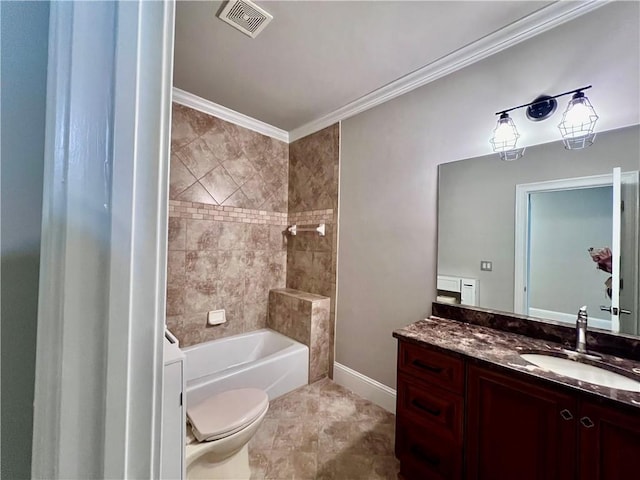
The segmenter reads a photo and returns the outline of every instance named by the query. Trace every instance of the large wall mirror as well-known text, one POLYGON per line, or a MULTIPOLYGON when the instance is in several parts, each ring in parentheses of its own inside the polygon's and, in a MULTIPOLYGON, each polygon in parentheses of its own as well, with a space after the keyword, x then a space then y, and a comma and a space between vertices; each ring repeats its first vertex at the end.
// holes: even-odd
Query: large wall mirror
POLYGON ((494 155, 442 164, 439 168, 438 217, 438 300, 527 315, 548 320, 575 323, 578 308, 587 305, 591 327, 634 335, 640 335, 638 307, 640 293, 638 172, 640 168, 640 127, 634 126, 598 134, 594 145, 582 150, 565 150, 560 141, 528 148, 524 157, 512 162, 504 162, 494 155))

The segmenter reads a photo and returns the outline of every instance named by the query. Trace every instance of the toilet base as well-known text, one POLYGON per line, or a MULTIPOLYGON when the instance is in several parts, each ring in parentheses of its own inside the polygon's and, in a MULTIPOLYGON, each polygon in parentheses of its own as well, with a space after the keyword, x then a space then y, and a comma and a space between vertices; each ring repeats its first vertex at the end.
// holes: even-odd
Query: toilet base
POLYGON ((187 467, 187 480, 203 480, 207 479, 216 480, 249 480, 251 475, 249 464, 248 446, 246 443, 237 453, 221 461, 212 461, 216 456, 211 454, 206 454, 197 459, 197 460, 187 467))

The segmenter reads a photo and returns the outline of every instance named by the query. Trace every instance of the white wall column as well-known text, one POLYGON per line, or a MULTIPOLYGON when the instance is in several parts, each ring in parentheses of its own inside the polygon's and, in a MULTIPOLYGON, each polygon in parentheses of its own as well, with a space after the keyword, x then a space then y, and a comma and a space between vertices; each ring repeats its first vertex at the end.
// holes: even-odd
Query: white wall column
POLYGON ((155 478, 159 476, 165 274, 169 140, 174 2, 56 2, 51 5, 42 240, 34 418, 34 440, 32 474, 34 478, 155 478))

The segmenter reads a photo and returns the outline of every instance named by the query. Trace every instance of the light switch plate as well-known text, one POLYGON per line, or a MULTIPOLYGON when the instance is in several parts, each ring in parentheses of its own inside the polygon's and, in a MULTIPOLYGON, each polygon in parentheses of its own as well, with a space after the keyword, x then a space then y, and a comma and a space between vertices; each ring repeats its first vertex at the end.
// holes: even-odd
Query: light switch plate
POLYGON ((492 271, 492 261, 488 261, 482 260, 481 263, 481 268, 480 266, 481 271, 492 271))

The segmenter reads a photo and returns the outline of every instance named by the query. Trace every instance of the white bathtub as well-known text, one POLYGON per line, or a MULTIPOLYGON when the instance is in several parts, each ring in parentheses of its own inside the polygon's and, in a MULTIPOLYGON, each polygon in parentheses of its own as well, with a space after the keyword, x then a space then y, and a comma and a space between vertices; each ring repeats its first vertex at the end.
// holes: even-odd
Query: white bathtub
POLYGON ((256 331, 215 340, 181 349, 186 355, 185 365, 187 388, 187 406, 197 404, 211 395, 235 388, 251 387, 264 389, 271 400, 308 383, 308 347, 288 337, 269 329, 262 329, 256 331))

